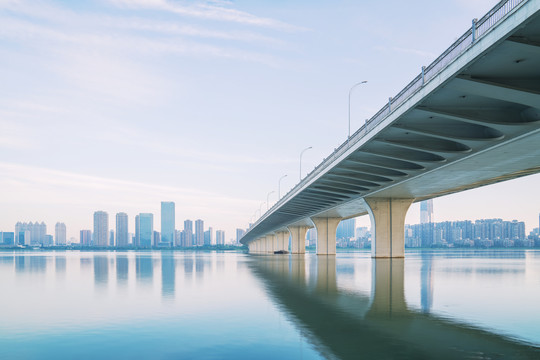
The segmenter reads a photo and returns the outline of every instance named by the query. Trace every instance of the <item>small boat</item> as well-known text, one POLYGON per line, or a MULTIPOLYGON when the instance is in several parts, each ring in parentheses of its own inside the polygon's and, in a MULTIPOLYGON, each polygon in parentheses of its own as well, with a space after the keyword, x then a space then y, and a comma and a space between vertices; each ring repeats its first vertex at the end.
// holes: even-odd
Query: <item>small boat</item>
POLYGON ((274 251, 274 254, 286 254, 290 253, 286 250, 277 250, 279 251, 274 251))

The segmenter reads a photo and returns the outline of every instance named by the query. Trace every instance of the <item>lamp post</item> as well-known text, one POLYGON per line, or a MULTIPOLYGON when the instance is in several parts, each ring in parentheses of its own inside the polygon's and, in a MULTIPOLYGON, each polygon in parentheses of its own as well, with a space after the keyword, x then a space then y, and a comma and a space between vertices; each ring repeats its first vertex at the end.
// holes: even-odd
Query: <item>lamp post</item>
POLYGON ((259 214, 260 216, 258 217, 262 217, 262 206, 263 206, 265 202, 262 202, 259 209, 259 214))
POLYGON ((362 81, 355 84, 351 87, 349 91, 348 104, 348 131, 347 146, 349 143, 350 136, 351 130, 351 122, 350 118, 351 108, 351 94, 353 89, 358 86, 362 84, 367 83, 367 81, 362 81))
POLYGON ((301 182, 302 177, 301 168, 302 160, 302 156, 304 152, 310 149, 312 149, 311 145, 310 147, 305 148, 300 154, 300 166, 299 164, 300 175, 299 173, 300 180, 301 182))
POLYGON ((267 203, 266 201, 267 207, 267 212, 269 208, 269 196, 273 193, 275 193, 275 191, 272 191, 268 193, 267 196, 267 203))
POLYGON ((285 175, 284 175, 279 179, 278 184, 278 202, 280 199, 280 184, 282 180, 283 179, 288 176, 287 175, 286 173, 285 175))

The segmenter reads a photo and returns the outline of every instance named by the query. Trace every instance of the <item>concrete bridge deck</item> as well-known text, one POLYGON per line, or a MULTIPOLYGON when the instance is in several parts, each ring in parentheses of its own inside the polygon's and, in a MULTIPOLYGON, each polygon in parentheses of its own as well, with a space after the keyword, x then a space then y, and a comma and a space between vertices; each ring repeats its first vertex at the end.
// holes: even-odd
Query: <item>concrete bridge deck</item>
POLYGON ((305 252, 305 233, 309 227, 317 228, 317 254, 335 255, 335 230, 342 219, 369 214, 376 232, 371 254, 375 257, 402 257, 404 253, 404 220, 408 207, 415 202, 540 172, 540 0, 507 0, 499 3, 462 36, 371 119, 253 224, 240 242, 249 246, 251 252, 270 252, 287 249, 289 233, 291 237, 291 253, 305 252))

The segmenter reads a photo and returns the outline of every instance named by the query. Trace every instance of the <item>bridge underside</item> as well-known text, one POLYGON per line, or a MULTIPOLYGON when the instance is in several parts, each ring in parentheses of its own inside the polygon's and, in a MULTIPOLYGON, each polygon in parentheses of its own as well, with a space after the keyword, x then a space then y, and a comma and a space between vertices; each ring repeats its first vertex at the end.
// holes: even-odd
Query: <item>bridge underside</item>
MULTIPOLYGON (((369 123, 352 136, 349 145, 341 145, 341 153, 332 155, 261 218, 246 234, 242 242, 250 245, 271 232, 289 230, 301 235, 297 230, 316 226, 319 241, 317 253, 335 255, 335 229, 339 220, 369 213, 376 230, 375 243, 372 247, 374 257, 403 257, 403 230, 405 213, 411 203, 540 172, 540 4, 529 0, 479 39, 393 110, 389 104, 388 115, 378 122, 369 123)), ((283 250, 284 244, 273 246, 268 251, 283 250)), ((303 252, 296 244, 292 252, 303 252)))

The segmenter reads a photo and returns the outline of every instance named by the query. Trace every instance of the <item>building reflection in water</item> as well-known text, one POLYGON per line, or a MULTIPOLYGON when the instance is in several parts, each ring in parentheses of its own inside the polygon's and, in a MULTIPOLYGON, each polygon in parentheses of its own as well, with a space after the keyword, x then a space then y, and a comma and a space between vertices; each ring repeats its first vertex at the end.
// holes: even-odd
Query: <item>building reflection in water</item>
MULTIPOLYGON (((346 359, 371 358, 375 359, 388 358, 425 359, 516 358, 535 359, 540 358, 540 350, 509 338, 408 308, 404 294, 404 259, 372 259, 372 288, 370 297, 353 292, 340 290, 337 285, 336 258, 331 256, 319 256, 310 260, 317 262, 315 278, 307 282, 306 271, 306 259, 302 256, 256 257, 249 265, 263 283, 268 294, 317 347, 324 357, 346 359)), ((429 283, 423 284, 431 289, 432 279, 430 274, 429 283)))
POLYGON ((67 258, 63 255, 56 255, 55 258, 55 270, 56 276, 64 277, 66 272, 67 262, 67 258))
POLYGON ((45 276, 46 272, 48 258, 46 256, 21 254, 15 257, 15 269, 18 274, 27 273, 37 274, 41 276, 45 276))
POLYGON ((126 286, 128 281, 129 267, 129 260, 127 256, 128 255, 118 254, 116 256, 116 273, 117 283, 121 286, 126 286))
POLYGON ((151 284, 153 280, 153 259, 151 254, 137 254, 136 259, 136 274, 137 282, 142 283, 151 284))
POLYGON ((194 262, 193 261, 192 254, 187 253, 183 258, 184 268, 184 276, 186 280, 191 280, 193 275, 193 266, 194 262))
POLYGON ((173 253, 165 252, 161 252, 161 262, 162 284, 162 296, 165 298, 174 298, 175 290, 175 280, 176 261, 173 253))
POLYGON ((432 272, 433 274, 432 265, 433 260, 432 255, 428 253, 422 256, 421 274, 421 311, 428 314, 431 310, 433 302, 433 285, 432 272))
POLYGON ((96 285, 101 286, 106 286, 108 283, 109 272, 108 255, 94 255, 93 261, 94 269, 94 281, 96 285))
POLYGON ((195 257, 195 274, 196 278, 200 278, 204 275, 205 265, 205 264, 207 260, 205 256, 203 255, 199 255, 195 257))

